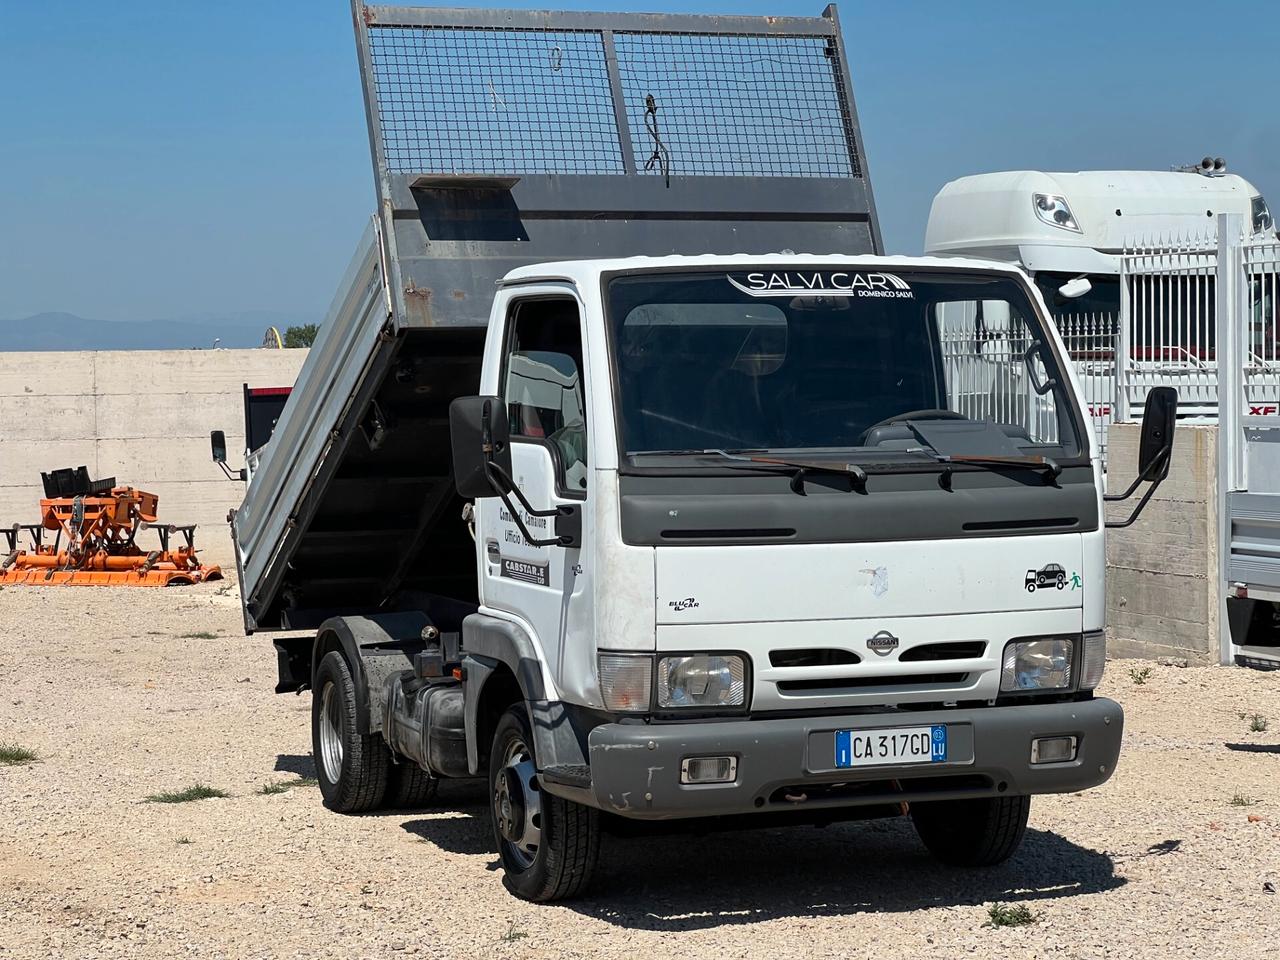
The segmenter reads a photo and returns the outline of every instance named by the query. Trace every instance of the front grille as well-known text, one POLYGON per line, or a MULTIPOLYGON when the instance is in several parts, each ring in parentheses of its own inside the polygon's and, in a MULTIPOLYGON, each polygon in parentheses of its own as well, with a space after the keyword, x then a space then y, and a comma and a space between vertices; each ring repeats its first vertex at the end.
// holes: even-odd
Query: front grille
POLYGON ((958 641, 923 644, 904 651, 898 658, 900 662, 912 662, 946 660, 973 659, 981 658, 984 654, 987 646, 986 641, 958 641))
POLYGON ((857 664, 861 662, 859 655, 851 651, 835 648, 804 648, 791 650, 774 650, 769 653, 770 664, 774 667, 781 668, 808 667, 857 664))
POLYGON ((935 685, 962 685, 968 680, 969 674, 963 672, 886 676, 829 678, 777 681, 777 689, 783 693, 840 693, 869 688, 893 686, 899 687, 926 688, 935 685))

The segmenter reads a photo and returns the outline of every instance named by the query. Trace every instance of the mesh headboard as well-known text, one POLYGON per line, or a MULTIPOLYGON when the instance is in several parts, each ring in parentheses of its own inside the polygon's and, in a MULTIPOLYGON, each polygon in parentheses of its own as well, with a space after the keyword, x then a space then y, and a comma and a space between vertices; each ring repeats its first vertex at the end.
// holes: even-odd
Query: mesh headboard
POLYGON ((378 122, 387 169, 399 173, 608 174, 638 173, 713 176, 859 176, 853 119, 841 86, 841 48, 828 20, 816 19, 808 34, 645 32, 442 25, 369 26, 368 35, 378 122), (666 172, 661 157, 649 164, 660 144, 667 148, 666 172))
MULTIPOLYGON (((368 6, 352 0, 381 208, 423 212, 427 240, 539 243, 529 220, 680 220, 699 224, 659 236, 652 231, 631 232, 632 252, 708 252, 724 241, 760 246, 751 227, 727 233, 712 223, 861 223, 857 253, 879 252, 880 243, 844 48, 834 6, 813 18, 653 15, 368 6), (506 191, 520 214, 518 227, 496 228, 506 191), (477 213, 493 227, 486 235, 456 235, 459 219, 477 220, 477 213), (469 190, 467 217, 439 213, 463 198, 443 190, 469 190)), ((513 261, 620 254, 604 227, 603 239, 558 250, 517 247, 513 261)), ((840 241, 831 231, 783 228, 766 233, 796 250, 840 241)), ((393 273, 397 266, 396 229, 386 223, 393 273)))

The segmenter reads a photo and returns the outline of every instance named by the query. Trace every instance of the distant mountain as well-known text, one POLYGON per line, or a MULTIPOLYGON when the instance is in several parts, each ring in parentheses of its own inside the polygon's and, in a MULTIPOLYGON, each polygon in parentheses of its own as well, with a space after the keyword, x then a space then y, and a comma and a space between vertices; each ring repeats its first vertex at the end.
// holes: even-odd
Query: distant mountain
POLYGON ((0 351, 130 350, 149 349, 209 349, 217 341, 220 348, 260 347, 267 327, 275 324, 282 333, 289 324, 315 322, 315 318, 295 317, 263 311, 252 311, 229 316, 205 315, 174 320, 118 321, 91 320, 70 313, 48 312, 13 320, 0 320, 0 351))

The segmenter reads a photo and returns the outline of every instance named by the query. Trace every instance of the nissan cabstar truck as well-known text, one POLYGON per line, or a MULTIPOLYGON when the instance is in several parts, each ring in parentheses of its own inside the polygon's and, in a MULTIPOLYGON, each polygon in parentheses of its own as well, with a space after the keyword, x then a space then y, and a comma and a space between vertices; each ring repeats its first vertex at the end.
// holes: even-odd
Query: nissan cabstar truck
MULTIPOLYGON (((247 631, 274 635, 281 692, 310 690, 315 768, 325 805, 341 814, 430 804, 442 778, 481 778, 506 885, 517 897, 543 902, 582 894, 597 860, 600 832, 643 822, 715 829, 909 815, 926 847, 944 862, 979 868, 1010 857, 1022 839, 1032 795, 1093 788, 1113 775, 1122 739, 1122 708, 1094 693, 1105 668, 1103 487, 1096 444, 1070 363, 1038 289, 1019 268, 987 261, 884 257, 835 8, 816 18, 697 17, 369 7, 354 4, 379 207, 231 520, 247 631)), ((1151 393, 1136 487, 1163 479, 1171 449, 1175 399, 1151 393)))

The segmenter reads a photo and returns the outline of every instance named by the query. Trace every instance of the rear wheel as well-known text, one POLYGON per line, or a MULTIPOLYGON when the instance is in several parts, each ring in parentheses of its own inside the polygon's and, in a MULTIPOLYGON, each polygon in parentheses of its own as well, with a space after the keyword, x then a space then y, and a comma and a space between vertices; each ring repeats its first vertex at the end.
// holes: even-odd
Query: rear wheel
POLYGON ((389 771, 384 805, 394 809, 409 809, 427 806, 435 800, 440 780, 409 759, 400 759, 399 763, 393 763, 389 771))
POLYGON ((932 854, 944 863, 965 867, 978 867, 995 865, 1009 858, 1018 848, 1024 835, 1030 808, 1030 796, 1002 796, 989 798, 911 803, 910 813, 919 837, 932 854))
POLYGON ((523 703, 507 709, 497 724, 490 756, 489 781, 494 837, 504 869, 504 885, 518 897, 538 903, 574 897, 587 886, 598 855, 599 827, 597 810, 542 792, 537 772, 528 715, 523 703))
POLYGON ((349 666, 340 652, 332 651, 322 659, 316 674, 312 705, 312 734, 318 781, 326 806, 340 813, 358 813, 376 808, 382 801, 387 787, 390 759, 387 748, 380 735, 362 735, 358 733, 355 688, 349 666))

